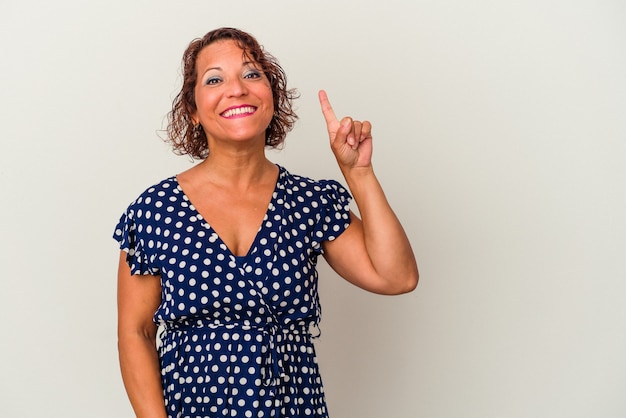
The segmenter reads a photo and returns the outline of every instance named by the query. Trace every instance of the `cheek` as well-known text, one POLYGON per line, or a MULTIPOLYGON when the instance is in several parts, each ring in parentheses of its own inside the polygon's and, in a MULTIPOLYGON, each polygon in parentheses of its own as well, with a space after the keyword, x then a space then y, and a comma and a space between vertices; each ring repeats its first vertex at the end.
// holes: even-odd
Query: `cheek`
POLYGON ((266 99, 269 104, 269 106, 272 110, 272 113, 275 107, 275 102, 271 88, 270 89, 269 85, 266 94, 266 99))
POLYGON ((201 109, 203 106, 204 101, 205 103, 205 99, 199 90, 198 88, 194 89, 194 95, 193 99, 196 107, 196 109, 201 109))
POLYGON ((271 85, 269 81, 270 80, 266 80, 264 86, 264 94, 266 98, 266 100, 271 101, 273 106, 273 93, 271 85))
POLYGON ((270 93, 268 96, 268 113, 270 114, 270 118, 274 118, 273 117, 276 110, 275 105, 275 103, 272 95, 270 91, 270 93))

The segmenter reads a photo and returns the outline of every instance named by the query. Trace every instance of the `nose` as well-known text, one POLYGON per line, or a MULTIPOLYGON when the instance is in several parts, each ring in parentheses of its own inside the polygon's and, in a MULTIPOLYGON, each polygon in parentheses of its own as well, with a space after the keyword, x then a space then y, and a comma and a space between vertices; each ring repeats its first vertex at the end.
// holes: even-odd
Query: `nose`
POLYGON ((247 94, 247 89, 244 81, 240 78, 236 77, 231 79, 228 83, 227 88, 227 93, 229 97, 239 97, 247 94))

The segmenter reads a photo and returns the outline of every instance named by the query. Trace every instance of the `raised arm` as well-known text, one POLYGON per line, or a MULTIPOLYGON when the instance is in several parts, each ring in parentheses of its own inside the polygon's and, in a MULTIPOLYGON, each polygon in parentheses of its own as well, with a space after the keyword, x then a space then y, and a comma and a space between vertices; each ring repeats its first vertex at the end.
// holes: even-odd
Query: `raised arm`
POLYGON ((348 117, 338 120, 324 91, 319 91, 319 98, 321 107, 327 126, 331 148, 358 207, 362 219, 351 213, 352 223, 336 240, 325 242, 324 247, 326 260, 336 272, 350 282, 368 291, 383 294, 399 294, 412 291, 417 285, 419 275, 416 261, 408 239, 398 219, 391 208, 376 177, 371 163, 372 151, 371 124, 367 121, 355 121, 348 117))
POLYGON ((156 345, 156 326, 153 322, 152 318, 161 301, 161 293, 160 278, 156 276, 149 276, 131 275, 129 267, 126 261, 126 253, 121 251, 118 270, 118 346, 120 363, 123 380, 129 398, 137 418, 167 418, 160 375, 160 369, 156 345))

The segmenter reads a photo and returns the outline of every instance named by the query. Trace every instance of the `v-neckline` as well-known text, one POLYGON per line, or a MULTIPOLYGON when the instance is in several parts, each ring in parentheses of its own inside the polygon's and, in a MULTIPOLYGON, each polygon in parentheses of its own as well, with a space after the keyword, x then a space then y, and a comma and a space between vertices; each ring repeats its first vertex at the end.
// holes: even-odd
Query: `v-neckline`
POLYGON ((284 168, 276 163, 278 169, 278 173, 274 187, 270 199, 263 217, 254 237, 249 247, 244 255, 236 255, 219 234, 218 231, 213 228, 210 223, 199 211, 193 203, 182 187, 177 176, 173 176, 173 179, 176 184, 176 188, 181 194, 183 198, 189 205, 190 210, 194 211, 194 214, 203 227, 211 232, 232 258, 236 260, 247 260, 253 251, 257 246, 262 231, 269 217, 270 212, 275 208, 275 203, 278 196, 279 186, 284 172, 284 168))

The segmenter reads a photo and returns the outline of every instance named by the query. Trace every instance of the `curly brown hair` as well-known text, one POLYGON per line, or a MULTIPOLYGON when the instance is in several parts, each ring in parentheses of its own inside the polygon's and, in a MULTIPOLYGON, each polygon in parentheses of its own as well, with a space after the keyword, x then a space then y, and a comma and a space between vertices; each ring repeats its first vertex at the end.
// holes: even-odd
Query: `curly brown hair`
POLYGON ((172 109, 168 114, 167 138, 166 142, 170 143, 175 153, 179 155, 188 155, 195 159, 203 159, 207 157, 209 152, 206 135, 203 129, 194 129, 192 115, 197 111, 194 91, 197 78, 196 60, 201 50, 212 43, 222 40, 233 40, 244 52, 247 57, 258 63, 267 77, 271 86, 274 104, 274 112, 273 117, 266 131, 266 145, 275 148, 284 142, 287 133, 292 130, 294 124, 298 117, 293 109, 293 100, 299 96, 295 89, 287 89, 286 74, 275 57, 268 53, 264 49, 252 35, 238 29, 225 27, 208 32, 204 37, 193 40, 184 52, 182 61, 183 83, 181 89, 173 101, 172 109))

